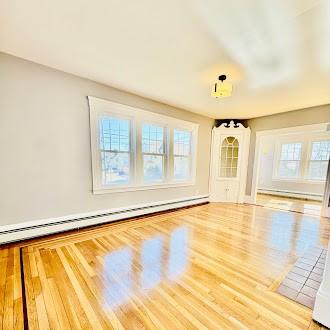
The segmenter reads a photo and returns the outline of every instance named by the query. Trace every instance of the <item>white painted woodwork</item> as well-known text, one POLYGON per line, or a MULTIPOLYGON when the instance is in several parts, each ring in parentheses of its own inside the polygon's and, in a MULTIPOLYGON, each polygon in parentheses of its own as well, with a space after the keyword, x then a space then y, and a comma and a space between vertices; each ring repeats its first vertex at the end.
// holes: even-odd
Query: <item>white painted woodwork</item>
MULTIPOLYGON (((213 128, 212 135, 211 164, 210 189, 210 200, 213 202, 229 202, 244 203, 247 171, 250 136, 250 128, 246 128, 241 124, 235 124, 232 120, 229 124, 224 123, 218 127, 213 128), (238 150, 237 159, 235 159, 235 164, 237 161, 237 171, 229 171, 229 173, 223 170, 224 168, 228 168, 228 162, 224 160, 223 156, 221 152, 226 143, 227 137, 231 140, 236 139, 238 143, 238 150)), ((234 144, 233 146, 229 146, 229 148, 235 148, 234 144)), ((233 160, 231 162, 233 165, 233 160)))
POLYGON ((321 215, 325 217, 326 217, 330 218, 330 163, 329 161, 328 166, 327 177, 325 186, 325 190, 323 200, 321 215))

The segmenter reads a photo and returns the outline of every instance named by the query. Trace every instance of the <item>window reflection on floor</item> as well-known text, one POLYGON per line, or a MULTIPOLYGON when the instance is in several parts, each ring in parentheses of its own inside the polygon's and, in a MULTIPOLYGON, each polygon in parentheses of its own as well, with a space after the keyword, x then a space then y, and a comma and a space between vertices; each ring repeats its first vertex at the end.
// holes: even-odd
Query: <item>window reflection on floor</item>
POLYGON ((151 289, 159 283, 161 279, 161 267, 163 251, 163 238, 159 236, 151 239, 149 239, 143 242, 141 253, 141 262, 142 266, 141 279, 141 289, 151 289))
POLYGON ((313 217, 304 216, 304 217, 297 220, 297 216, 295 213, 285 212, 272 213, 271 247, 285 252, 290 251, 299 254, 303 253, 305 249, 312 245, 318 245, 319 241, 319 237, 320 225, 318 220, 313 217))
POLYGON ((301 219, 298 234, 297 232, 298 238, 297 236, 298 241, 296 244, 296 249, 297 253, 300 253, 304 251, 308 247, 312 245, 318 245, 319 241, 320 229, 320 224, 318 220, 312 217, 311 217, 306 216, 301 219))
POLYGON ((307 200, 290 197, 285 197, 281 196, 275 197, 271 195, 267 195, 258 193, 257 198, 256 204, 261 206, 289 211, 299 212, 301 213, 320 216, 321 212, 322 206, 322 201, 312 200, 307 200))
POLYGON ((187 249, 188 231, 186 227, 180 227, 174 231, 171 235, 170 244, 170 250, 168 264, 168 279, 175 280, 183 272, 187 265, 187 249))
POLYGON ((272 214, 271 246, 276 249, 283 251, 289 251, 291 247, 291 236, 293 231, 294 217, 293 213, 280 212, 278 213, 274 213, 272 214))
POLYGON ((163 281, 168 280, 173 281, 178 280, 188 266, 188 227, 182 226, 172 231, 169 237, 159 234, 143 241, 138 252, 134 251, 129 246, 110 253, 104 257, 104 276, 105 280, 104 295, 106 305, 111 308, 117 307, 123 304, 134 295, 140 294, 145 294, 163 281))
POLYGON ((292 206, 292 204, 294 203, 285 201, 274 199, 272 199, 264 205, 267 207, 272 207, 279 208, 285 210, 290 210, 292 206))
POLYGON ((123 249, 115 251, 105 257, 104 263, 105 275, 105 284, 104 293, 106 304, 112 308, 117 306, 126 302, 130 295, 133 286, 132 275, 132 250, 129 248, 123 248, 123 249))

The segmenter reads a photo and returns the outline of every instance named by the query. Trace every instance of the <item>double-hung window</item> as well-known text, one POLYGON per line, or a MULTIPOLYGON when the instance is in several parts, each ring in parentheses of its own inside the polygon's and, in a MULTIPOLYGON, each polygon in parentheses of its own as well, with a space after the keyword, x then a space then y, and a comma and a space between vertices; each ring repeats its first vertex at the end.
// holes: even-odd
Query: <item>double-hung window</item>
POLYGON ((173 135, 174 147, 173 155, 174 165, 174 179, 179 181, 181 180, 185 180, 189 179, 190 175, 191 165, 191 132, 178 129, 174 129, 173 135))
POLYGON ((330 140, 326 141, 313 141, 311 144, 311 149, 308 167, 308 179, 313 180, 320 180, 322 181, 326 179, 328 164, 330 153, 330 140))
POLYGON ((127 184, 130 180, 131 171, 130 168, 131 159, 130 154, 130 121, 126 119, 122 119, 110 116, 106 117, 100 118, 99 123, 99 132, 100 152, 102 185, 107 186, 114 185, 127 184))
POLYGON ((142 129, 142 141, 143 173, 144 183, 158 183, 164 181, 165 150, 164 137, 164 129, 163 127, 150 124, 143 124, 142 129))
POLYGON ((300 173, 300 167, 302 148, 302 142, 295 142, 293 143, 285 143, 281 145, 281 149, 280 154, 278 166, 277 177, 285 179, 294 179, 299 177, 300 173))
POLYGON ((116 103, 89 96, 90 114, 92 164, 93 180, 93 193, 105 193, 151 189, 166 188, 191 185, 195 185, 196 169, 196 149, 198 134, 198 125, 194 123, 116 103))

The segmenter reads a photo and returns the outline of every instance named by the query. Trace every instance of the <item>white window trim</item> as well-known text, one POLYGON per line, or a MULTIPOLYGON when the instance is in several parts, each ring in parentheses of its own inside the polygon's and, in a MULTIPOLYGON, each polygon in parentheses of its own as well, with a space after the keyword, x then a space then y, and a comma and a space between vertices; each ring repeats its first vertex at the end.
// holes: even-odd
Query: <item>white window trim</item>
POLYGON ((192 175, 192 169, 193 171, 195 161, 194 156, 195 153, 192 149, 192 142, 191 145, 190 152, 188 155, 184 155, 174 154, 174 130, 177 130, 191 133, 191 140, 193 140, 193 132, 190 131, 186 129, 176 127, 171 129, 170 134, 171 138, 172 158, 170 165, 171 169, 171 173, 173 182, 175 182, 179 184, 183 182, 185 182, 185 180, 177 179, 175 178, 174 173, 174 165, 175 157, 183 157, 188 158, 189 162, 189 177, 193 176, 192 175))
POLYGON ((143 175, 144 177, 143 168, 143 156, 145 155, 149 155, 162 156, 163 158, 163 181, 154 183, 151 182, 143 186, 158 185, 162 185, 163 183, 168 181, 168 176, 169 172, 168 168, 169 160, 169 142, 168 144, 169 136, 169 129, 168 125, 160 122, 152 121, 141 121, 140 124, 139 131, 141 135, 143 125, 145 124, 147 125, 151 125, 164 128, 163 129, 163 149, 164 149, 162 154, 154 153, 148 152, 150 153, 144 152, 142 150, 142 144, 140 141, 141 153, 140 151, 141 161, 141 165, 142 171, 140 179, 142 183, 143 181, 143 175))
POLYGON ((308 142, 307 149, 307 158, 306 162, 304 175, 304 179, 306 182, 315 183, 324 183, 326 179, 322 180, 323 179, 311 179, 309 176, 309 168, 311 160, 312 154, 312 143, 315 142, 330 141, 330 139, 328 138, 317 137, 317 138, 310 139, 308 142))
POLYGON ((273 180, 276 181, 298 181, 302 174, 302 161, 304 154, 304 141, 300 139, 290 139, 288 140, 282 140, 277 143, 275 149, 275 155, 274 159, 275 163, 275 166, 273 166, 273 180), (296 143, 301 143, 302 148, 300 157, 299 164, 298 176, 294 178, 289 178, 283 177, 279 175, 280 159, 281 157, 282 145, 287 144, 293 144, 296 143))
POLYGON ((197 145, 199 124, 194 123, 159 114, 122 104, 90 96, 88 97, 90 113, 91 149, 92 163, 93 193, 98 194, 124 192, 187 186, 195 185, 196 179, 197 145), (114 116, 129 119, 131 126, 131 155, 133 159, 131 163, 133 165, 130 172, 132 176, 128 185, 103 186, 101 182, 101 169, 99 143, 99 118, 103 116, 114 116), (164 127, 164 136, 167 137, 165 141, 165 151, 167 154, 164 164, 164 181, 155 183, 145 184, 143 181, 143 171, 141 133, 143 123, 149 124, 153 124, 164 127), (174 155, 173 154, 173 133, 174 129, 181 129, 191 132, 191 158, 192 160, 190 178, 186 181, 178 181, 174 179, 173 172, 174 155))
POLYGON ((300 183, 317 184, 322 184, 326 181, 322 180, 310 179, 308 176, 308 168, 311 155, 311 151, 312 142, 329 140, 329 132, 321 133, 316 135, 307 133, 305 137, 288 136, 280 139, 276 144, 275 149, 274 163, 273 170, 272 181, 280 181, 300 183), (282 144, 297 143, 302 143, 301 157, 299 170, 299 174, 297 178, 290 178, 280 177, 278 174, 279 164, 282 144))

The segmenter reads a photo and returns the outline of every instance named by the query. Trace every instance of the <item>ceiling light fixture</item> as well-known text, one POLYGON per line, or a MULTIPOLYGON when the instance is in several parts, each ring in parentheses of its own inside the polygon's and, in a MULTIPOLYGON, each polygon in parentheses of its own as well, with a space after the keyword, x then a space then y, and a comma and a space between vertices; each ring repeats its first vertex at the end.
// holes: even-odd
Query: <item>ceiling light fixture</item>
POLYGON ((218 79, 219 79, 219 81, 215 83, 214 88, 212 91, 211 95, 216 98, 222 98, 231 96, 232 90, 232 84, 225 82, 226 78, 227 78, 226 75, 220 75, 218 79))

